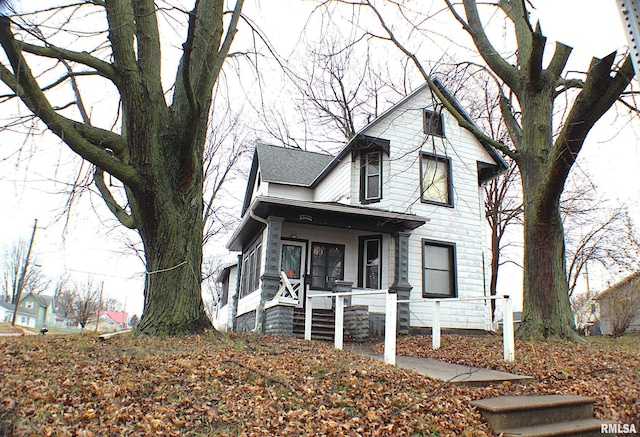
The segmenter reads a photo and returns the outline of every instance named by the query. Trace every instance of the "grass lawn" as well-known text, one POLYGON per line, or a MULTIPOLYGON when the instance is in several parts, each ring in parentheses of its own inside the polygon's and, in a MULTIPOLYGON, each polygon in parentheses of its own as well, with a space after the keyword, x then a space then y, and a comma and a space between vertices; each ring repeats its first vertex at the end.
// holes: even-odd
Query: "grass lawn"
POLYGON ((19 329, 12 326, 11 323, 5 322, 0 322, 0 334, 8 334, 21 333, 23 332, 19 329))
POLYGON ((0 337, 2 381, 0 385, 0 435, 12 431, 14 436, 148 436, 286 435, 363 436, 477 436, 492 435, 478 413, 469 406, 470 400, 506 394, 570 393, 597 397, 596 415, 625 423, 637 423, 640 412, 640 338, 592 339, 586 344, 559 342, 516 342, 516 363, 503 364, 501 338, 443 336, 441 350, 430 351, 431 338, 422 336, 399 339, 398 352, 531 375, 537 380, 525 386, 507 383, 484 388, 454 386, 386 365, 373 359, 334 350, 331 344, 266 336, 212 335, 160 339, 136 338, 127 333, 103 342, 90 335, 0 337))

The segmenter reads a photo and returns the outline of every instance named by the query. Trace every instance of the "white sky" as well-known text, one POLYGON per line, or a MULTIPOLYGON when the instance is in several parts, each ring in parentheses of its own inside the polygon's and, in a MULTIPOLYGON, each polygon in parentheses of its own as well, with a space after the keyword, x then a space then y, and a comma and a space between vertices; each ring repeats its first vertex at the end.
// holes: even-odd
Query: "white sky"
MULTIPOLYGON (((6 157, 4 145, 9 141, 22 141, 3 132, 0 137, 0 203, 2 207, 0 244, 7 245, 19 238, 28 238, 35 218, 40 221, 35 243, 36 261, 49 276, 56 277, 66 271, 79 281, 84 281, 90 273, 96 282, 104 281, 104 293, 126 303, 126 312, 141 314, 143 304, 142 283, 144 267, 138 257, 124 254, 127 237, 136 242, 136 236, 120 227, 114 227, 115 222, 102 204, 96 202, 97 216, 87 199, 75 206, 65 235, 63 231, 65 219, 55 222, 54 218, 60 215, 66 198, 57 194, 63 187, 51 182, 56 176, 54 163, 62 162, 60 173, 69 172, 68 155, 55 147, 45 154, 38 154, 28 165, 30 173, 26 176, 24 164, 17 168, 13 157, 3 162, 6 157)), ((626 42, 615 0, 538 0, 537 5, 543 32, 550 40, 557 40, 574 47, 581 69, 586 66, 591 56, 603 56, 614 50, 624 48, 626 42)), ((618 126, 612 114, 608 114, 597 126, 590 136, 581 156, 582 165, 590 167, 598 185, 612 197, 636 207, 636 220, 640 223, 640 206, 637 200, 640 183, 640 147, 638 139, 639 126, 618 126)), ((297 1, 287 0, 274 9, 271 2, 261 1, 257 20, 273 44, 290 50, 296 44, 290 33, 303 25, 307 17, 297 1), (281 13, 283 9, 288 10, 290 15, 281 13)), ((518 293, 512 290, 521 286, 518 271, 506 269, 501 287, 504 292, 513 295, 518 293)), ((256 5, 249 1, 246 10, 247 15, 256 9, 256 5)), ((46 137, 33 140, 40 142, 52 140, 46 137)))

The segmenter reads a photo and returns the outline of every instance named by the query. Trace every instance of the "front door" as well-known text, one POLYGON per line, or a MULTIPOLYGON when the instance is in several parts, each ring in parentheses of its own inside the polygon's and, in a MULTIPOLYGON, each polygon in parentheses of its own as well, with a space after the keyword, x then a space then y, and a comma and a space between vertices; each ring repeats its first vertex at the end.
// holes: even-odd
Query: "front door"
POLYGON ((283 241, 281 255, 281 271, 285 272, 294 290, 298 297, 298 303, 297 307, 301 308, 304 306, 305 296, 304 276, 306 269, 306 242, 292 241, 283 241))

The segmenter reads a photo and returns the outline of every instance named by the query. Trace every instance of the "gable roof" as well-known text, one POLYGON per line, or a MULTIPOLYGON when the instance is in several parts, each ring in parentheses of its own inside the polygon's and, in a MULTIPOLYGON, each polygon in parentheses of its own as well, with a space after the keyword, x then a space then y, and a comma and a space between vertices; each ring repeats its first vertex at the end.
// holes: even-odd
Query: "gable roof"
POLYGON ((632 274, 609 288, 601 292, 595 299, 598 300, 605 296, 615 292, 629 285, 633 285, 635 284, 637 289, 640 290, 640 272, 635 272, 637 273, 632 274))
MULTIPOLYGON (((375 125, 379 123, 390 115, 398 108, 411 99, 420 93, 429 88, 429 84, 426 82, 404 98, 377 117, 363 128, 350 140, 334 159, 313 182, 311 186, 314 187, 353 149, 364 139, 371 141, 372 137, 367 136, 366 133, 375 125)), ((495 161, 497 165, 479 169, 479 177, 481 181, 489 180, 507 170, 509 165, 495 148, 485 141, 480 141, 483 147, 495 161)), ((461 105, 438 78, 433 78, 433 82, 451 104, 468 122, 479 129, 476 123, 471 118, 461 105)))
POLYGON ((264 144, 258 144, 257 149, 262 180, 266 182, 280 183, 290 185, 309 186, 321 171, 333 160, 334 156, 319 153, 264 144))
POLYGON ((30 292, 20 298, 21 303, 26 297, 32 296, 37 303, 42 307, 46 308, 50 306, 53 301, 53 296, 42 295, 37 293, 30 292))
POLYGON ((125 312, 111 311, 109 311, 104 310, 99 312, 99 316, 102 317, 107 317, 113 321, 113 322, 121 324, 126 324, 127 322, 127 315, 129 315, 125 312))
MULTIPOLYGON (((36 311, 22 307, 18 307, 18 314, 27 315, 37 317, 38 315, 36 311)), ((15 311, 15 305, 7 302, 0 302, 0 306, 12 312, 15 311)))
POLYGON ((261 143, 257 143, 255 150, 243 205, 242 214, 246 210, 251 200, 251 195, 258 173, 259 166, 261 180, 265 182, 305 187, 309 187, 321 172, 335 158, 331 155, 306 151, 299 149, 289 148, 261 143))

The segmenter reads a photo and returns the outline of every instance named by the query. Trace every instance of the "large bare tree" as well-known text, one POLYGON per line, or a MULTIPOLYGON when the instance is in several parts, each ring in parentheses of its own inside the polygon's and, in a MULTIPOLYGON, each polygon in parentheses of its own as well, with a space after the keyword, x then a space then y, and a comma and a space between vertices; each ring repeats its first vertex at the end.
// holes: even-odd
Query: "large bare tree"
POLYGON ((434 92, 462 126, 466 127, 479 138, 492 144, 515 162, 521 174, 524 212, 524 298, 523 321, 518 331, 519 336, 525 338, 577 338, 569 301, 566 270, 564 233, 559 205, 565 182, 594 124, 620 99, 632 80, 634 73, 630 56, 619 58, 615 52, 601 59, 593 59, 586 72, 579 74, 568 73, 567 65, 573 48, 557 42, 548 57, 544 51, 549 48, 540 27, 531 25, 530 12, 531 4, 521 0, 500 0, 485 2, 464 0, 457 6, 446 0, 446 6, 471 39, 482 60, 492 73, 501 97, 500 103, 502 115, 508 128, 512 146, 493 139, 468 122, 441 96, 415 51, 410 48, 421 35, 428 41, 429 31, 424 13, 407 2, 390 2, 408 26, 410 38, 403 40, 400 32, 401 24, 390 25, 383 14, 383 10, 368 0, 355 5, 368 8, 378 20, 382 31, 369 31, 370 36, 388 41, 401 50, 415 65, 434 92), (503 31, 491 35, 489 20, 507 23, 503 31), (515 46, 506 46, 504 36, 510 32, 515 46), (500 40, 493 42, 492 35, 500 40))
POLYGON ((146 268, 144 312, 137 332, 151 335, 166 335, 199 332, 212 327, 204 311, 201 293, 201 271, 204 216, 209 213, 203 210, 203 159, 213 90, 236 33, 244 0, 232 1, 232 11, 226 11, 224 0, 196 0, 190 10, 183 10, 178 2, 143 0, 82 0, 78 2, 58 2, 39 6, 37 12, 0 16, 0 43, 5 55, 0 64, 0 79, 12 92, 4 100, 20 102, 29 111, 74 152, 94 166, 94 182, 109 209, 123 225, 138 232, 143 243, 146 268), (113 89, 120 100, 113 127, 92 121, 84 103, 90 97, 82 91, 105 92, 113 89), (173 81, 167 74, 162 52, 172 47, 161 38, 183 38, 179 61, 173 81), (123 188, 121 192, 114 191, 112 181, 119 181, 123 188), (73 89, 73 95, 61 91, 64 86, 73 89), (89 40, 81 37, 94 29, 89 40), (166 25, 161 35, 161 23, 166 25))
POLYGON ((567 78, 564 74, 572 49, 557 42, 546 66, 543 59, 547 44, 538 24, 535 28, 530 23, 528 7, 524 1, 500 1, 486 6, 501 12, 511 24, 517 45, 517 57, 512 61, 501 55, 490 39, 478 8, 478 1, 463 0, 464 16, 447 0, 450 10, 470 36, 482 58, 499 79, 502 92, 502 114, 509 129, 514 149, 502 148, 515 162, 521 173, 525 219, 524 224, 524 297, 523 320, 518 332, 521 337, 542 338, 551 337, 574 338, 575 328, 569 301, 565 259, 565 243, 560 207, 560 199, 566 180, 591 128, 611 108, 628 86, 634 74, 630 56, 626 56, 621 64, 616 65, 616 53, 611 54, 602 59, 593 59, 586 73, 580 78, 567 78), (562 119, 557 119, 558 109, 565 109, 562 119))

